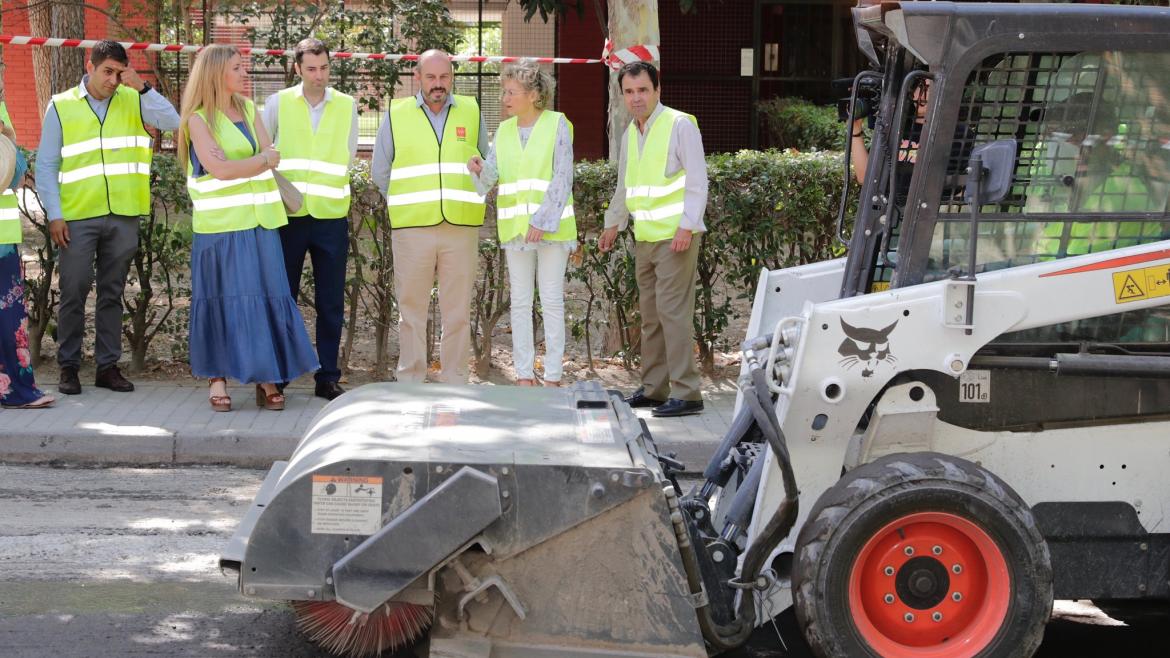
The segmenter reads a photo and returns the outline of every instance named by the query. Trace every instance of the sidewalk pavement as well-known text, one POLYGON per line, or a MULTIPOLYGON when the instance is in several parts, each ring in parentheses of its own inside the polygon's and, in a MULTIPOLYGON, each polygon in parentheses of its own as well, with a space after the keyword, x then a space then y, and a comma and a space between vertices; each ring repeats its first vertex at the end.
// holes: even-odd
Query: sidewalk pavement
MULTIPOLYGON (((56 395, 57 401, 51 410, 0 410, 0 463, 38 463, 167 465, 224 464, 253 468, 268 468, 273 461, 287 459, 318 412, 327 404, 325 400, 313 396, 311 388, 286 388, 287 408, 280 412, 259 410, 254 404, 252 387, 235 386, 228 389, 237 407, 230 413, 215 413, 208 407, 206 386, 171 383, 136 384, 137 391, 127 394, 86 386, 81 396, 56 395)), ((652 418, 648 409, 635 410, 644 418, 661 453, 675 453, 691 472, 701 472, 731 421, 735 400, 735 392, 723 390, 706 394, 703 414, 671 419, 652 418)))

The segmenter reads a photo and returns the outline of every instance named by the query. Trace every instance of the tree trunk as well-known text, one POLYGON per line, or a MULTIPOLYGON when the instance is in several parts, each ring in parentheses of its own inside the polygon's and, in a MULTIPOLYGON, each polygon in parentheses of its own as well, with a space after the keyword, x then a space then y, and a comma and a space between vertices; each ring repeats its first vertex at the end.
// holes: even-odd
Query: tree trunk
MULTIPOLYGON (((615 52, 635 45, 659 45, 660 39, 658 11, 658 0, 608 0, 608 32, 615 52)), ((619 152, 618 143, 631 119, 624 104, 616 70, 610 72, 610 95, 608 119, 609 158, 616 161, 619 152)), ((660 62, 654 61, 655 66, 659 66, 660 62)))
MULTIPOLYGON (((52 94, 52 66, 51 49, 44 47, 33 47, 31 55, 34 73, 34 80, 39 116, 43 117, 52 94)), ((52 35, 52 20, 53 6, 49 4, 40 4, 34 3, 29 12, 30 31, 33 36, 47 37, 52 35)))
MULTIPOLYGON (((658 45, 660 40, 658 16, 658 0, 608 0, 608 37, 612 42, 614 51, 637 45, 658 45)), ((609 141, 609 158, 616 163, 619 155, 620 142, 631 119, 624 103, 617 72, 611 70, 609 78, 609 106, 607 130, 609 141)), ((618 346, 627 345, 628 332, 634 328, 623 327, 620 316, 611 311, 611 320, 603 341, 607 352, 612 354, 618 346)), ((623 349, 623 361, 628 362, 631 356, 623 349)))
MULTIPOLYGON (((85 62, 87 51, 80 48, 52 48, 54 73, 53 84, 53 93, 58 93, 78 85, 85 72, 85 62)), ((63 38, 85 39, 85 9, 81 0, 58 0, 54 7, 55 36, 63 38)))

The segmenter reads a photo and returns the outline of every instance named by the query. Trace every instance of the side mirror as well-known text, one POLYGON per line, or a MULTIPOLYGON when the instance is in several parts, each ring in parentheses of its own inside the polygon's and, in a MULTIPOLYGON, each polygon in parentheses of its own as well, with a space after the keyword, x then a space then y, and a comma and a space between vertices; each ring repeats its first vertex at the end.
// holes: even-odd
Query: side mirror
POLYGON ((965 197, 969 204, 974 201, 974 184, 979 186, 979 205, 1000 202, 1006 197, 1011 188, 1015 169, 1018 144, 1015 139, 1005 139, 979 145, 972 149, 970 160, 970 169, 965 197), (973 168, 982 166, 982 172, 975 172, 973 168))

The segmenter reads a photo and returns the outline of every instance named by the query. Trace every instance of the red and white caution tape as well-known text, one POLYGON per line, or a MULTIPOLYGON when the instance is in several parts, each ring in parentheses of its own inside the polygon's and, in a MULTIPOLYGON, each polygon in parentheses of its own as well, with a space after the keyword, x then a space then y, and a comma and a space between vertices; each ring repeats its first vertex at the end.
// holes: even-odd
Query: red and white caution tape
POLYGON ((613 70, 617 70, 626 64, 638 61, 653 62, 658 61, 660 57, 658 46, 641 44, 614 51, 612 40, 606 39, 601 59, 613 70))
MULTIPOLYGON (((456 62, 487 63, 509 63, 528 59, 538 63, 557 64, 591 64, 602 63, 601 59, 543 57, 452 55, 450 59, 456 62)), ((51 38, 13 35, 0 35, 1 44, 90 49, 97 45, 100 40, 51 38)), ((194 53, 200 51, 204 46, 195 45, 128 42, 118 42, 129 51, 164 52, 177 52, 194 53)), ((413 54, 332 52, 330 56, 341 59, 357 59, 383 61, 416 61, 420 55, 413 54)), ((272 56, 294 56, 294 51, 290 49, 270 49, 235 46, 244 54, 252 54, 272 56)))

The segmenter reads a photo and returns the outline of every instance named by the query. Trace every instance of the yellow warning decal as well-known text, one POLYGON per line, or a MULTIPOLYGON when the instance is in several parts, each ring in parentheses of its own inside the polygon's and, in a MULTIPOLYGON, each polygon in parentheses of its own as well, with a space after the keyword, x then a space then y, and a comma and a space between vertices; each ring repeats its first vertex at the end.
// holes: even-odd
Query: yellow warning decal
POLYGON ((871 293, 882 292, 886 291, 890 289, 890 282, 886 281, 875 281, 871 283, 870 290, 871 293))
POLYGON ((1112 273, 1115 296, 1115 303, 1119 304, 1160 297, 1170 296, 1170 267, 1162 265, 1152 267, 1116 272, 1112 273))

